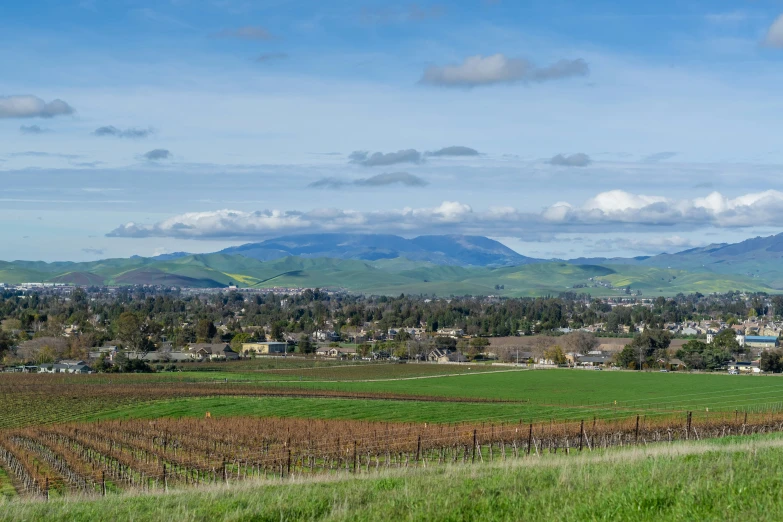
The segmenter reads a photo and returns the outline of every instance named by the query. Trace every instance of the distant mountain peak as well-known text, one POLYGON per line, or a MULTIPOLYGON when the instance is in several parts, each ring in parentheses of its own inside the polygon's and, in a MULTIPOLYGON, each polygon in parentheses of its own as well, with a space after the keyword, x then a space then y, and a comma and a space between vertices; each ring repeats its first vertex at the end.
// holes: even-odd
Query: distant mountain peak
POLYGON ((409 239, 389 234, 347 234, 331 233, 284 236, 257 243, 251 243, 226 249, 219 252, 226 254, 238 254, 263 261, 277 259, 288 256, 311 257, 322 257, 374 261, 385 259, 407 258, 413 261, 423 261, 441 265, 472 266, 509 266, 527 264, 540 261, 522 255, 494 240, 481 236, 453 235, 428 235, 409 239))

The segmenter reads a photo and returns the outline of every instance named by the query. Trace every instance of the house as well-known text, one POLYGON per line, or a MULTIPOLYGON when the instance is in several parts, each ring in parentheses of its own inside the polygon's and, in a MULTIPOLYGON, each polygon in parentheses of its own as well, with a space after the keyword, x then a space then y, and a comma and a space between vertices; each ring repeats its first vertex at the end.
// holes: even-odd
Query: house
POLYGON ((758 362, 753 362, 731 361, 727 366, 729 370, 734 370, 738 371, 742 373, 762 373, 758 362))
POLYGON ((468 360, 460 353, 452 350, 442 349, 437 349, 431 350, 427 356, 427 361, 431 362, 444 363, 466 362, 468 360))
POLYGON ((264 355, 277 354, 286 354, 288 344, 284 342, 270 341, 266 342, 242 343, 241 354, 243 356, 248 356, 252 354, 264 355))
POLYGON ((695 328, 689 326, 682 329, 680 333, 684 335, 694 336, 699 334, 699 330, 695 328))
POLYGON ((239 358, 239 354, 233 351, 227 343, 190 343, 188 352, 194 360, 236 360, 239 358))
POLYGON ((607 366, 612 363, 613 356, 604 354, 592 354, 594 355, 587 354, 589 355, 580 356, 576 358, 577 364, 581 366, 600 367, 607 366))
POLYGON ((325 347, 320 349, 315 353, 318 355, 335 358, 350 357, 356 355, 356 350, 352 348, 332 347, 325 347))
POLYGON ((49 364, 41 364, 38 368, 39 373, 58 373, 81 374, 88 374, 93 373, 92 369, 82 361, 63 361, 59 363, 49 364))
POLYGON ((465 332, 461 329, 455 328, 445 328, 437 330, 437 336, 444 336, 454 338, 459 338, 463 336, 465 332))

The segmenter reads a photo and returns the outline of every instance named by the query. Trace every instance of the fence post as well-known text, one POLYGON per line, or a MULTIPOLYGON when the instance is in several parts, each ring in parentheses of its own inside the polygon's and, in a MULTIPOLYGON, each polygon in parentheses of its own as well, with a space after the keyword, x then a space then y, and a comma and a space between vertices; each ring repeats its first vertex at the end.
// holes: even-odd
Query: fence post
POLYGON ((46 475, 45 480, 44 495, 46 500, 48 501, 49 499, 49 477, 47 476, 46 475))
POLYGON ((290 477, 291 471, 291 460, 292 458, 290 446, 289 446, 288 450, 287 459, 287 473, 290 477))
POLYGON ((356 473, 357 469, 357 442, 358 441, 354 440, 353 451, 353 472, 356 473))
POLYGON ((533 427, 532 421, 529 426, 529 434, 528 438, 527 455, 529 456, 531 452, 532 441, 533 427))
POLYGON ((639 432, 639 416, 637 413, 636 419, 635 438, 635 443, 638 444, 639 432))
POLYGON ((475 463, 476 454, 477 438, 477 431, 478 430, 474 429, 473 438, 473 447, 472 458, 472 462, 475 463))
POLYGON ((228 484, 227 464, 228 463, 224 460, 222 464, 222 471, 223 479, 224 483, 228 484))
POLYGON ((105 471, 102 471, 101 479, 102 491, 102 496, 106 497, 106 486, 105 475, 105 471))
POLYGON ((418 435, 417 446, 417 454, 416 459, 417 465, 420 461, 421 455, 421 435, 418 435))
POLYGON ((165 462, 163 465, 163 471, 162 476, 164 488, 164 492, 168 492, 167 479, 167 470, 165 462))
POLYGON ((687 412, 687 421, 686 436, 686 440, 690 440, 689 439, 691 428, 692 416, 692 412, 688 411, 690 412, 687 412))
POLYGON ((584 428, 584 420, 581 420, 580 425, 579 447, 579 449, 580 453, 581 452, 583 448, 584 428))

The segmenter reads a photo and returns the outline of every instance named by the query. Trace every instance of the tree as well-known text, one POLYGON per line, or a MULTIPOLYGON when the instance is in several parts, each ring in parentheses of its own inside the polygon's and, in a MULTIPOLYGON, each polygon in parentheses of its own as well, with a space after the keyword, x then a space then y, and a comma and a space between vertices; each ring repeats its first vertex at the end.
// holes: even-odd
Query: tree
POLYGON ((232 339, 230 343, 232 349, 236 352, 240 353, 242 348, 242 344, 249 342, 251 338, 250 334, 246 333, 237 333, 232 339))
POLYGON ((450 337, 441 336, 436 338, 435 342, 437 347, 443 349, 447 349, 454 350, 457 345, 457 340, 450 337))
POLYGON ((0 358, 1 360, 6 351, 10 350, 12 346, 12 341, 10 336, 5 330, 0 330, 0 358))
POLYGON ((783 353, 779 350, 766 350, 762 352, 759 366, 762 371, 774 373, 781 373, 783 370, 783 353))
POLYGON ((126 347, 139 353, 141 358, 156 348, 151 338, 160 334, 160 325, 153 323, 142 321, 137 314, 130 312, 124 312, 119 317, 117 323, 117 332, 119 339, 126 343, 126 347))
POLYGON ((544 357, 549 360, 558 365, 565 364, 567 360, 560 346, 559 345, 555 345, 548 349, 544 353, 544 357))
POLYGON ((361 357, 366 357, 370 354, 371 348, 370 344, 366 343, 362 343, 357 347, 357 351, 361 357))
POLYGON ((283 328, 279 322, 275 322, 271 328, 270 337, 275 341, 283 341, 283 328))
POLYGON ((138 316, 132 312, 123 312, 119 317, 117 321, 117 335, 119 339, 128 345, 132 349, 136 349, 141 343, 141 322, 138 316))
POLYGON ((197 342, 207 342, 212 340, 217 334, 217 330, 212 320, 206 319, 202 319, 197 322, 196 329, 197 342))
POLYGON ((744 347, 741 346, 737 340, 737 335, 734 329, 729 328, 722 331, 715 335, 711 344, 712 344, 715 349, 722 350, 734 354, 744 353, 744 347))
POLYGON ((310 341, 310 337, 306 334, 301 334, 299 341, 299 352, 305 354, 310 354, 315 352, 315 345, 310 341))
POLYGON ((600 343, 594 335, 587 332, 579 331, 575 331, 564 336, 561 340, 566 350, 580 354, 585 354, 598 348, 600 343))
POLYGON ((692 369, 701 369, 714 371, 723 368, 731 360, 732 356, 730 352, 725 350, 698 340, 691 340, 683 345, 681 349, 677 351, 676 356, 685 362, 688 367, 692 369))
POLYGON ((671 342, 671 332, 658 329, 647 328, 643 333, 633 339, 617 356, 617 361, 618 365, 628 368, 633 368, 641 370, 645 364, 649 367, 655 363, 656 355, 660 356, 664 355, 671 342))

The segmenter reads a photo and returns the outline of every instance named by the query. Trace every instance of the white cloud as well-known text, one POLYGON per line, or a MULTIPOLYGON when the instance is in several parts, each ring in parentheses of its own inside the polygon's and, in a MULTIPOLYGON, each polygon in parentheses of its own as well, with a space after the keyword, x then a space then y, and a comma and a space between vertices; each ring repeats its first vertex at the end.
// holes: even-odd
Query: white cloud
POLYGON ((533 228, 540 233, 570 232, 591 233, 614 231, 620 226, 625 230, 648 230, 663 227, 673 230, 692 230, 709 227, 730 228, 766 225, 775 226, 783 219, 783 192, 769 191, 744 195, 733 199, 715 192, 704 198, 676 200, 658 196, 639 195, 616 190, 598 194, 580 206, 561 201, 539 212, 523 211, 509 207, 498 207, 476 212, 470 205, 455 201, 446 201, 434 208, 409 208, 394 210, 365 212, 330 208, 315 209, 307 212, 297 211, 267 210, 252 212, 233 210, 185 213, 151 225, 144 225, 132 222, 119 227, 107 235, 114 237, 165 237, 200 239, 253 237, 268 237, 282 233, 313 233, 321 231, 423 233, 467 233, 494 236, 518 236, 526 234, 533 228))
POLYGON ((431 66, 426 69, 420 81, 424 84, 449 87, 472 87, 502 83, 527 82, 541 82, 577 76, 585 76, 589 74, 589 67, 583 59, 567 60, 561 60, 547 67, 539 68, 528 60, 517 58, 508 58, 501 53, 489 56, 476 55, 468 57, 460 64, 456 65, 436 66, 431 66))
POLYGON ((543 213, 552 222, 588 225, 595 225, 615 223, 644 226, 667 226, 675 228, 695 228, 705 226, 728 227, 751 227, 761 225, 773 225, 780 222, 783 217, 783 192, 772 190, 744 195, 733 199, 716 192, 702 198, 676 200, 658 196, 638 195, 619 190, 601 193, 589 200, 581 207, 576 208, 560 205, 551 207, 543 213))
POLYGON ((16 95, 12 96, 0 97, 0 119, 7 118, 50 118, 61 115, 69 115, 75 112, 73 108, 63 100, 57 99, 50 102, 46 102, 40 98, 30 95, 16 95))
POLYGON ((780 15, 769 28, 763 41, 764 45, 776 48, 783 48, 783 15, 780 15))

